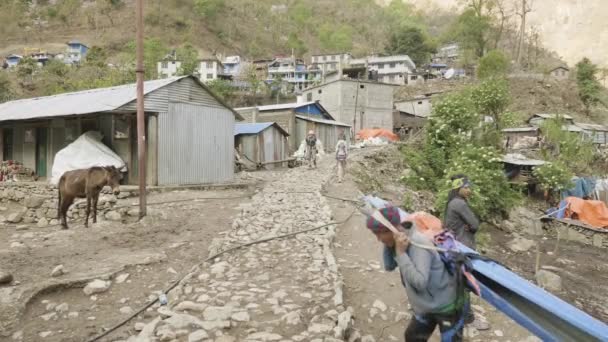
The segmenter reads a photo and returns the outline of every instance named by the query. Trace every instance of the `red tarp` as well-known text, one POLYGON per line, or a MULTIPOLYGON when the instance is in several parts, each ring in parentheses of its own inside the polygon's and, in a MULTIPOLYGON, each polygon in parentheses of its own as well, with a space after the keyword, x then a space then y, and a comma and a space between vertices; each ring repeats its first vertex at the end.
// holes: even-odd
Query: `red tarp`
POLYGON ((385 129, 363 129, 358 132, 357 133, 357 138, 361 140, 365 140, 371 138, 377 138, 375 137, 381 138, 392 141, 398 141, 399 139, 398 135, 395 134, 389 130, 385 129))
POLYGON ((567 197, 565 200, 568 204, 565 216, 569 218, 576 219, 594 227, 603 228, 608 227, 608 208, 603 201, 585 200, 575 197, 567 197))

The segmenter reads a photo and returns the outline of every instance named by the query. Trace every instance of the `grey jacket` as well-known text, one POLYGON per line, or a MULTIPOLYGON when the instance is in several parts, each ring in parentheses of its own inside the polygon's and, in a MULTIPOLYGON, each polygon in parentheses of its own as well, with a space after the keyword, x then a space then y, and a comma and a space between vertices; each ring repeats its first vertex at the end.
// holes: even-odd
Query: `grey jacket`
POLYGON ((473 249, 476 249, 475 238, 475 234, 479 227, 480 222, 469 206, 466 200, 461 197, 456 197, 449 202, 447 208, 445 216, 445 222, 444 224, 447 229, 453 231, 456 240, 473 249))
MULTIPOLYGON (((402 283, 406 289, 409 302, 414 312, 419 315, 440 312, 453 305, 457 302, 457 285, 456 278, 449 274, 443 262, 437 252, 410 245, 406 253, 395 257, 394 248, 384 247, 384 266, 387 271, 391 271, 398 267, 402 278, 402 283)), ((432 240, 413 229, 410 235, 411 241, 423 245, 433 246, 432 240)))

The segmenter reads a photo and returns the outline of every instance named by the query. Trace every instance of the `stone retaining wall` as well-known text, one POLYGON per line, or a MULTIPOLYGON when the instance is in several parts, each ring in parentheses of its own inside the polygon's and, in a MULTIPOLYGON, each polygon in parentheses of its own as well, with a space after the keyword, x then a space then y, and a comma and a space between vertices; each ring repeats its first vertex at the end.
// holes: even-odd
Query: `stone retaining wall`
POLYGON ((601 248, 608 248, 608 230, 605 232, 597 231, 574 225, 570 225, 559 222, 551 222, 544 225, 549 228, 550 234, 556 237, 559 231, 560 239, 579 242, 588 245, 601 248))
MULTIPOLYGON (((57 219, 58 199, 57 188, 44 183, 24 183, 6 182, 0 184, 0 203, 6 203, 10 202, 19 204, 24 207, 21 211, 10 213, 6 216, 0 216, 0 222, 6 222, 15 224, 19 223, 30 224, 35 223, 40 227, 44 227, 48 225, 54 225, 59 223, 57 219)), ((111 220, 118 220, 122 219, 123 215, 138 215, 136 208, 122 208, 118 211, 114 212, 111 211, 118 199, 134 196, 131 192, 121 192, 119 196, 114 196, 109 188, 105 187, 100 196, 98 203, 98 217, 105 217, 111 220)), ((67 216, 71 219, 79 219, 85 217, 86 205, 86 199, 76 199, 75 204, 70 207, 67 216)))

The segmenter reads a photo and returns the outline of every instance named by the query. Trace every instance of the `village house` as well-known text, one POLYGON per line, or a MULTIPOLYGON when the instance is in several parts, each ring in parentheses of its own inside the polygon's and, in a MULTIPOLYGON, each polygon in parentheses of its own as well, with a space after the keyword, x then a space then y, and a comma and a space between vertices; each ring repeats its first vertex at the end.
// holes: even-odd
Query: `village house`
POLYGON ((405 133, 411 133, 417 131, 425 125, 432 112, 432 99, 436 92, 423 95, 415 96, 414 98, 397 101, 394 102, 394 117, 393 119, 394 131, 397 132, 403 127, 406 131, 405 133))
POLYGON ((409 56, 405 55, 395 55, 393 56, 373 56, 357 59, 353 59, 349 62, 351 67, 366 66, 367 70, 373 75, 372 78, 380 82, 397 85, 406 85, 418 80, 419 75, 415 74, 416 66, 409 56))
POLYGON ((273 105, 249 107, 238 108, 234 109, 244 118, 244 122, 256 123, 261 122, 275 122, 289 134, 289 147, 290 153, 294 153, 305 138, 309 130, 314 130, 319 138, 322 142, 326 151, 333 151, 340 134, 344 133, 347 139, 350 139, 350 125, 337 121, 319 102, 305 102, 299 97, 300 102, 273 105))
POLYGON ((363 80, 342 79, 338 79, 333 81, 317 86, 306 89, 303 93, 304 101, 317 101, 333 115, 337 121, 343 122, 352 126, 353 130, 353 136, 358 131, 364 128, 384 128, 392 131, 393 127, 393 93, 395 85, 363 80))
POLYGON ((322 54, 312 55, 311 60, 311 65, 315 70, 319 70, 322 78, 328 73, 333 71, 337 71, 341 70, 350 63, 352 56, 350 53, 334 53, 332 54, 322 54))
POLYGON ((268 65, 274 61, 271 59, 259 59, 251 62, 252 65, 255 70, 256 77, 260 80, 267 80, 269 76, 268 75, 268 65))
MULTIPOLYGON (((234 122, 242 118, 195 77, 185 76, 144 82, 145 102, 146 141, 148 154, 146 168, 148 185, 202 184, 231 181, 234 171, 234 122)), ((127 164, 128 172, 125 183, 138 184, 138 162, 136 112, 136 84, 120 86, 82 91, 38 98, 17 100, 0 104, 1 160, 15 160, 34 170, 41 178, 50 178, 55 155, 82 134, 89 131, 99 131, 103 136, 103 143, 112 149, 127 164)))
POLYGON ((458 43, 452 42, 439 47, 436 54, 432 58, 433 63, 443 63, 449 65, 453 65, 458 59, 460 55, 460 48, 458 43))
POLYGON ((552 78, 560 80, 568 79, 569 77, 570 71, 568 67, 564 66, 560 66, 553 68, 549 73, 552 78))
POLYGON ((84 60, 89 49, 89 47, 82 43, 77 40, 73 40, 67 43, 68 46, 66 51, 66 55, 64 61, 67 64, 77 64, 84 60))
POLYGON ((554 120, 558 118, 564 121, 564 125, 575 125, 574 119, 572 116, 565 114, 535 114, 528 119, 527 123, 533 126, 538 127, 542 126, 543 123, 548 120, 554 120))
POLYGON ((240 74, 243 68, 244 64, 242 61, 240 56, 227 56, 221 63, 223 67, 223 74, 232 78, 232 79, 236 79, 240 74))
MULTIPOLYGON (((219 59, 211 57, 212 58, 203 58, 198 61, 198 65, 194 73, 201 81, 205 83, 219 79, 230 79, 230 76, 225 74, 223 66, 219 59)), ((182 62, 178 60, 173 59, 173 56, 169 55, 164 60, 157 63, 157 72, 160 78, 168 78, 177 76, 180 73, 182 62)))
POLYGON ((5 57, 5 61, 3 67, 6 68, 13 68, 17 66, 23 58, 23 56, 14 54, 11 54, 5 57))
POLYGON ((504 137, 503 141, 504 145, 507 150, 514 150, 529 149, 538 148, 540 145, 540 129, 537 127, 518 127, 514 128, 509 128, 501 129, 504 137))
POLYGON ((308 79, 308 72, 307 67, 302 60, 291 57, 276 57, 268 66, 268 76, 267 83, 271 84, 272 83, 281 80, 283 84, 289 85, 289 89, 283 89, 283 91, 302 91, 313 81, 308 79))
POLYGON ((603 125, 596 124, 582 123, 577 122, 576 126, 580 127, 583 131, 583 137, 587 139, 596 145, 604 146, 608 145, 608 127, 603 125))
POLYGON ((256 165, 263 165, 268 169, 282 166, 286 166, 287 162, 280 162, 286 160, 289 156, 288 138, 289 134, 277 124, 272 122, 263 122, 261 123, 237 123, 234 130, 235 142, 235 147, 241 157, 256 165))

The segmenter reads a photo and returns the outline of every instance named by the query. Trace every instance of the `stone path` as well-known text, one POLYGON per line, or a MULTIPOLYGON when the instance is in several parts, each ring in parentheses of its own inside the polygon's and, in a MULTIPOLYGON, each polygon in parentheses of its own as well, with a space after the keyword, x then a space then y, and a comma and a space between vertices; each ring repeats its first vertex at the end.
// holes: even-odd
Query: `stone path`
MULTIPOLYGON (((202 267, 194 276, 170 293, 167 306, 151 308, 147 315, 150 319, 146 322, 131 322, 140 333, 127 341, 214 341, 218 342, 239 341, 341 341, 349 338, 353 315, 343 305, 342 282, 331 247, 335 232, 335 225, 325 228, 286 239, 274 240, 230 253, 202 267)), ((332 221, 331 211, 320 191, 322 186, 333 174, 330 169, 333 163, 326 159, 317 171, 303 167, 290 170, 280 174, 252 198, 251 202, 241 206, 241 212, 233 222, 232 229, 226 232, 223 238, 212 242, 210 255, 235 245, 323 225, 332 221)))

